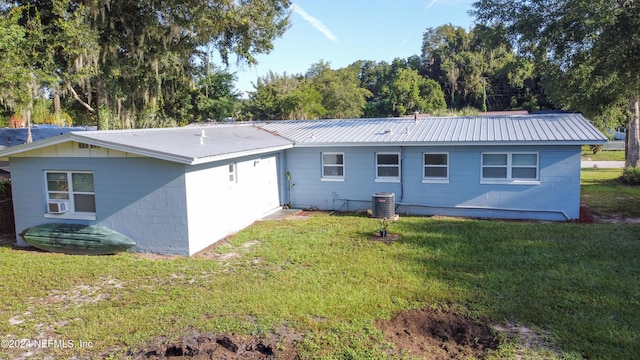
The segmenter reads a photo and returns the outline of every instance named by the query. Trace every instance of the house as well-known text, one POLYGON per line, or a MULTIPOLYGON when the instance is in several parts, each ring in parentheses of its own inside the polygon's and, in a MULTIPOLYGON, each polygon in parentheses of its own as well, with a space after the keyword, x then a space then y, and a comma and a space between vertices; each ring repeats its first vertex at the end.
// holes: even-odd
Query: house
POLYGON ((408 119, 371 119, 316 121, 272 122, 260 127, 293 141, 295 146, 286 152, 286 165, 294 184, 291 202, 294 207, 315 207, 320 209, 353 210, 370 207, 374 192, 394 192, 398 214, 443 215, 491 218, 561 220, 579 218, 581 144, 604 144, 607 139, 580 114, 551 114, 546 115, 463 117, 408 119))
POLYGON ((568 220, 579 218, 581 144, 604 144, 607 138, 579 114, 546 115, 361 119, 258 122, 166 129, 78 132, 1 150, 0 159, 11 162, 16 228, 18 233, 32 226, 47 222, 75 222, 109 227, 136 240, 135 251, 189 256, 288 203, 297 208, 316 208, 326 210, 353 210, 370 208, 373 192, 394 193, 397 213, 416 215, 446 215, 490 218, 568 220), (50 203, 63 203, 67 211, 58 213, 48 211, 50 203))
MULTIPOLYGON (((76 132, 2 150, 0 157, 10 157, 16 232, 20 233, 31 226, 49 222, 81 223, 107 227, 129 236, 137 242, 135 251, 189 256, 224 237, 243 228, 274 210, 280 208, 278 173, 284 150, 292 147, 291 142, 251 126, 233 126, 198 130, 190 128, 83 132, 76 132)), ((19 236, 18 245, 26 245, 19 236)))
MULTIPOLYGON (((41 124, 39 125, 33 125, 31 129, 25 128, 0 128, 0 150, 5 148, 27 143, 30 136, 33 142, 75 131, 81 131, 90 129, 95 130, 95 127, 61 127, 53 125, 41 124)), ((4 161, 0 161, 0 182, 10 180, 10 168, 8 162, 4 161)))

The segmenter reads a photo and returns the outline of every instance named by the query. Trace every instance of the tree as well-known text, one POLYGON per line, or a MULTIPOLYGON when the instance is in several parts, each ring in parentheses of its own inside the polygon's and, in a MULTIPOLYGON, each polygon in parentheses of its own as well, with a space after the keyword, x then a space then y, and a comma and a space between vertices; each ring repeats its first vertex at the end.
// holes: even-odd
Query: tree
POLYGON ((322 105, 327 112, 322 116, 329 118, 358 118, 362 116, 366 103, 366 98, 371 95, 369 91, 361 87, 356 70, 349 67, 337 70, 332 70, 328 63, 321 61, 312 65, 306 75, 310 82, 312 87, 320 93, 322 105))
POLYGON ((515 48, 536 58, 539 62, 547 65, 547 78, 557 86, 547 88, 559 102, 567 108, 582 111, 591 115, 601 114, 611 110, 626 99, 631 115, 627 121, 626 167, 640 167, 640 47, 640 2, 631 0, 580 0, 551 2, 546 0, 479 0, 474 3, 473 13, 480 22, 496 26, 504 26, 506 32, 515 48), (580 84, 580 88, 572 88, 569 93, 563 94, 555 89, 567 90, 570 84, 580 84), (595 110, 592 106, 585 106, 585 102, 599 104, 595 110))
POLYGON ((204 121, 215 120, 220 121, 235 116, 237 107, 239 94, 235 89, 236 76, 219 68, 205 59, 200 67, 200 73, 196 77, 196 87, 194 99, 196 103, 195 108, 195 117, 197 121, 204 121))
POLYGON ((50 2, 24 0, 4 4, 0 9, 2 15, 19 9, 21 15, 18 23, 25 27, 33 19, 39 19, 42 29, 33 42, 38 55, 29 63, 40 72, 34 72, 38 86, 50 90, 53 96, 62 96, 77 114, 85 113, 102 128, 159 125, 179 121, 192 112, 193 100, 189 97, 198 65, 197 58, 218 52, 226 65, 233 53, 239 62, 256 63, 255 55, 269 52, 273 47, 272 41, 283 34, 288 27, 288 14, 289 0, 244 0, 240 1, 216 0, 203 2, 195 0, 126 1, 122 0, 54 0, 50 2))
POLYGON ((325 114, 326 111, 321 102, 322 98, 321 94, 314 88, 309 80, 300 75, 292 76, 286 74, 280 75, 270 72, 266 76, 258 78, 258 83, 254 85, 255 91, 249 93, 249 101, 248 110, 252 119, 271 120, 316 119, 325 114))
POLYGON ((421 66, 420 72, 423 76, 437 80, 445 92, 448 105, 453 108, 473 107, 485 110, 503 110, 521 107, 537 107, 548 106, 545 96, 541 91, 533 62, 525 57, 516 55, 507 39, 504 28, 498 26, 492 27, 477 25, 468 33, 463 28, 450 25, 444 25, 437 28, 428 28, 423 35, 421 62, 411 59, 410 63, 412 67, 421 66))
POLYGON ((392 112, 390 116, 401 116, 410 114, 416 112, 431 112, 435 110, 446 109, 446 104, 444 94, 438 84, 434 80, 422 78, 417 71, 407 67, 398 69, 386 88, 386 100, 389 104, 392 112))

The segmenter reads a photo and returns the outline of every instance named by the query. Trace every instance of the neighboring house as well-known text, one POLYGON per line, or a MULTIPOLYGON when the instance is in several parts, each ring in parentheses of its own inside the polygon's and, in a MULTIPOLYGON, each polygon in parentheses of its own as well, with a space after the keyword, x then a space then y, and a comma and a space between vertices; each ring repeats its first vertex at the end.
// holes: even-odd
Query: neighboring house
POLYGON ((579 217, 581 144, 604 144, 607 139, 580 114, 462 117, 408 119, 401 118, 257 122, 168 129, 86 132, 73 133, 0 151, 0 160, 9 160, 12 168, 16 232, 47 222, 75 222, 109 227, 137 241, 136 251, 184 255, 191 255, 288 203, 297 208, 316 208, 326 210, 353 210, 370 208, 372 193, 393 191, 399 214, 433 215, 434 214, 492 218, 571 220, 579 217), (68 205, 67 212, 56 214, 46 210, 49 203, 68 205))
MULTIPOLYGON (((95 130, 95 127, 62 127, 44 124, 46 125, 34 125, 30 130, 26 128, 0 128, 0 151, 5 148, 19 145, 27 143, 29 136, 29 131, 31 134, 31 140, 36 141, 41 140, 75 131, 91 130, 95 130)), ((10 180, 10 170, 8 162, 4 161, 0 161, 0 182, 10 180)))

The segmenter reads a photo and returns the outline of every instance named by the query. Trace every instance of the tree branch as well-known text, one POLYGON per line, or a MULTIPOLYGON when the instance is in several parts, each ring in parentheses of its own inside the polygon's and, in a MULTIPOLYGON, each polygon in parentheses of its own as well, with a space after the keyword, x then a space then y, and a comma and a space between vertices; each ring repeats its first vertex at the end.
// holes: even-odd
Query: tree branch
POLYGON ((72 94, 74 99, 76 100, 88 110, 93 113, 96 111, 89 105, 89 104, 82 100, 70 84, 68 84, 67 87, 72 94))

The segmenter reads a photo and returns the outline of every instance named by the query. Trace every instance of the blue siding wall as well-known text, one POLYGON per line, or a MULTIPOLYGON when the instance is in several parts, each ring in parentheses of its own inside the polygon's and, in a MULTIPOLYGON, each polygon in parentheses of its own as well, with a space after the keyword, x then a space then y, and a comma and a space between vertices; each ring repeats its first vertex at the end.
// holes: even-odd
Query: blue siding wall
POLYGON ((399 213, 409 214, 470 216, 476 217, 542 219, 555 220, 575 219, 579 217, 580 187, 580 146, 493 146, 488 147, 396 147, 295 148, 287 151, 286 168, 291 174, 294 185, 292 192, 292 202, 295 207, 307 208, 312 207, 328 210, 354 210, 371 208, 371 195, 376 192, 394 192, 399 213), (537 152, 539 156, 539 185, 508 184, 480 184, 481 152, 537 152), (375 182, 375 154, 377 152, 402 152, 402 183, 385 183, 375 182), (449 152, 449 183, 422 183, 423 152, 449 152), (343 182, 321 181, 321 154, 323 152, 345 152, 345 178, 343 182))
MULTIPOLYGON (((185 169, 184 165, 146 158, 25 158, 11 158, 14 198, 19 200, 14 204, 17 234, 34 225, 56 222, 81 223, 102 226, 116 230, 132 238, 138 245, 132 249, 135 251, 182 255, 189 255, 185 185, 184 175, 185 169), (44 218, 46 207, 46 198, 44 180, 44 170, 66 170, 93 171, 96 202, 96 220, 61 220, 44 218)), ((18 237, 18 243, 24 245, 22 239, 18 237)))

